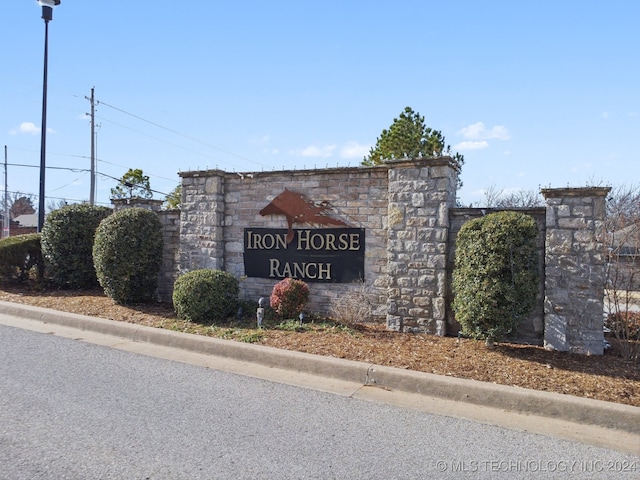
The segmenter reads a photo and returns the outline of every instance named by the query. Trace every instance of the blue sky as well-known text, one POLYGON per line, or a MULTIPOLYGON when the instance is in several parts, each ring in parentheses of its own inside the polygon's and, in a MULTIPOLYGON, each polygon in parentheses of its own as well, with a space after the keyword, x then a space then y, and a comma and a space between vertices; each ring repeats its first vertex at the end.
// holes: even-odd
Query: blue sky
MULTIPOLYGON (((640 64, 638 60, 640 3, 633 0, 541 0, 359 1, 200 1, 62 0, 49 27, 49 63, 47 167, 46 186, 47 202, 62 198, 73 202, 89 199, 90 133, 88 95, 95 86, 98 160, 97 203, 108 204, 110 190, 128 168, 141 168, 150 178, 152 189, 168 194, 179 182, 178 172, 210 168, 241 172, 358 165, 378 136, 408 105, 425 117, 428 126, 442 131, 451 147, 465 156, 459 199, 466 204, 481 205, 486 188, 508 191, 584 185, 635 185, 640 148, 640 64)), ((2 72, 0 80, 0 143, 8 152, 8 190, 38 195, 44 26, 36 0, 3 0, 0 30, 2 72)))

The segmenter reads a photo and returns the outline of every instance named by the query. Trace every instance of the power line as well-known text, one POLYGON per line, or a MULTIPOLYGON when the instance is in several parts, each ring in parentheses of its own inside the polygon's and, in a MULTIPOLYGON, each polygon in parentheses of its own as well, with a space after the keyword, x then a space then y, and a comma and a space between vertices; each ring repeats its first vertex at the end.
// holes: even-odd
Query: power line
MULTIPOLYGON (((51 190, 51 192, 55 192, 62 189, 67 187, 67 186, 71 185, 77 181, 82 177, 78 177, 76 178, 70 182, 55 189, 51 190)), ((91 202, 90 200, 90 204, 94 204, 91 202)), ((85 171, 84 173, 86 173, 85 171)))
MULTIPOLYGON (((231 156, 260 166, 265 168, 268 166, 263 164, 213 145, 191 136, 182 133, 176 130, 147 119, 105 102, 94 99, 92 88, 91 106, 101 104, 107 107, 153 126, 189 140, 214 149, 231 156)), ((52 152, 47 152, 51 155, 65 156, 72 158, 87 159, 91 158, 92 162, 92 169, 49 166, 45 166, 46 169, 71 171, 75 173, 90 172, 94 175, 99 175, 119 182, 121 179, 95 171, 95 165, 98 161, 107 164, 117 166, 124 168, 128 167, 111 162, 98 158, 93 151, 92 146, 92 156, 68 154, 52 152)), ((110 120, 100 117, 105 121, 133 131, 139 134, 144 135, 167 144, 172 145, 213 160, 223 162, 236 167, 238 166, 215 157, 166 140, 161 138, 156 137, 110 120)), ((15 167, 34 168, 40 168, 36 165, 20 164, 7 164, 15 167)), ((178 183, 174 179, 170 179, 159 175, 149 174, 149 176, 178 183)), ((152 192, 166 196, 166 193, 150 189, 152 192)), ((91 124, 94 125, 96 115, 92 115, 92 119, 91 124)), ((17 148, 18 151, 32 151, 34 150, 22 149, 17 148)), ((80 97, 77 95, 71 95, 75 97, 80 97)), ((92 130, 92 141, 94 134, 92 130)))
MULTIPOLYGON (((115 180, 119 182, 122 182, 122 179, 111 176, 100 172, 96 172, 97 175, 100 175, 107 178, 115 180)), ((168 196, 169 194, 162 192, 157 191, 149 188, 148 190, 154 193, 157 193, 161 195, 168 196)))
MULTIPOLYGON (((90 157, 85 155, 66 154, 51 152, 47 152, 48 155, 66 156, 69 157, 85 159, 90 159, 90 157)), ((65 170, 74 171, 72 172, 90 171, 89 169, 65 167, 56 167, 46 166, 46 168, 65 170)), ((96 161, 102 163, 127 169, 130 167, 122 165, 105 160, 97 156, 96 161)), ((145 172, 148 176, 178 183, 175 179, 169 178, 163 176, 145 172)), ((7 164, 10 166, 39 168, 39 165, 15 164, 7 164)), ((36 150, 12 148, 12 150, 27 152, 36 152, 36 150)))
MULTIPOLYGON (((90 170, 86 169, 78 168, 64 167, 50 166, 46 166, 45 169, 64 170, 71 171, 75 173, 86 172, 90 170)), ((40 166, 38 165, 20 164, 15 164, 9 163, 6 165, 11 166, 31 168, 40 168, 40 166)))
MULTIPOLYGON (((44 198, 51 200, 62 200, 81 203, 87 202, 87 199, 74 199, 66 197, 61 197, 47 196, 44 198)), ((16 195, 22 195, 33 200, 36 196, 35 194, 27 193, 20 191, 12 191, 10 190, 6 193, 16 195)), ((100 203, 104 205, 109 205, 109 203, 101 202, 95 202, 100 203)))
MULTIPOLYGON (((66 157, 85 159, 90 159, 90 157, 85 155, 70 154, 55 152, 49 152, 48 150, 47 155, 61 156, 66 157)), ((37 153, 37 151, 32 149, 28 149, 12 147, 12 151, 17 151, 33 153, 37 153)))
MULTIPOLYGON (((111 162, 98 158, 97 157, 97 161, 110 165, 128 169, 129 167, 111 162)), ((148 174, 148 176, 174 182, 176 183, 180 183, 174 179, 172 179, 158 175, 150 174, 148 174)))
MULTIPOLYGON (((108 123, 116 125, 120 127, 148 137, 155 140, 166 144, 175 146, 182 149, 196 154, 222 163, 222 160, 218 158, 208 154, 204 153, 198 151, 166 140, 135 129, 107 119, 103 117, 97 117, 108 123)), ((240 168, 239 166, 229 162, 224 162, 233 167, 240 168)))
MULTIPOLYGON (((86 172, 90 172, 90 169, 77 169, 65 167, 46 166, 47 169, 54 169, 70 171, 77 173, 86 172)), ((100 172, 95 172, 96 174, 116 181, 120 183, 122 179, 100 172)), ((39 168, 39 165, 17 164, 8 164, 6 165, 11 166, 26 167, 35 168, 39 168)), ((164 192, 157 191, 153 189, 149 189, 151 192, 167 196, 168 194, 164 192)), ((55 190, 59 190, 61 187, 55 190)), ((69 185, 68 183, 65 187, 69 185)))
POLYGON ((98 104, 101 104, 127 115, 164 130, 192 141, 214 149, 226 154, 245 161, 255 164, 264 168, 268 168, 268 166, 237 154, 228 151, 204 141, 182 133, 175 130, 139 116, 114 106, 102 101, 98 101, 98 104))

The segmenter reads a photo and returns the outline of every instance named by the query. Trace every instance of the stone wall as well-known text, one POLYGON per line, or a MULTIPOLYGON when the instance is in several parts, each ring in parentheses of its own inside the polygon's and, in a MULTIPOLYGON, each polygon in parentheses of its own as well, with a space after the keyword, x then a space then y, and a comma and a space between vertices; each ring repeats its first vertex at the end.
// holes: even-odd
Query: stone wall
POLYGON ((568 189, 543 189, 542 194, 547 199, 546 231, 545 321, 544 343, 546 348, 563 351, 602 355, 604 347, 603 320, 603 305, 605 280, 604 235, 605 201, 610 188, 586 188, 568 189))

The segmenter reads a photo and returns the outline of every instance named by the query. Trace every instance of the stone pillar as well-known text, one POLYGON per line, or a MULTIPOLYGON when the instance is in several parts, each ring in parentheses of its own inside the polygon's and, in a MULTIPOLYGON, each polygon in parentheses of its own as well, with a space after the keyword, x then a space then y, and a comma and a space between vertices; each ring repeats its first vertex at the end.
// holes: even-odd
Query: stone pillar
POLYGON ((543 189, 542 193, 547 202, 546 228, 545 266, 546 272, 544 309, 545 321, 544 344, 547 349, 580 353, 602 355, 604 350, 603 316, 605 277, 605 265, 603 243, 606 196, 611 188, 568 188, 564 189, 543 189))
POLYGON ((182 194, 180 230, 180 273, 204 268, 224 270, 224 222, 225 202, 224 197, 225 183, 224 172, 214 171, 189 172, 181 173, 183 190, 182 194))
POLYGON ((387 303, 387 329, 397 331, 445 335, 446 326, 447 254, 449 223, 449 210, 455 206, 457 176, 451 158, 447 157, 389 162, 388 242, 387 247, 388 270, 390 279, 387 303))

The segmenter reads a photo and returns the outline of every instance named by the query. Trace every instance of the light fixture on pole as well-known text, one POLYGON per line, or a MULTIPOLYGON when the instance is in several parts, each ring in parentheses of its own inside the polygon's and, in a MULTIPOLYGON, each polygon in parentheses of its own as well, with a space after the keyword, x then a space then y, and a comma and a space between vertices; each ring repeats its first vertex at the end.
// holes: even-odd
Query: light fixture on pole
POLYGON ((41 144, 40 171, 39 197, 38 220, 38 233, 42 230, 45 214, 45 180, 46 158, 46 127, 47 105, 47 79, 48 57, 48 23, 53 19, 53 8, 61 3, 61 0, 37 0, 37 2, 42 8, 42 18, 45 24, 44 62, 43 86, 42 109, 41 144))

